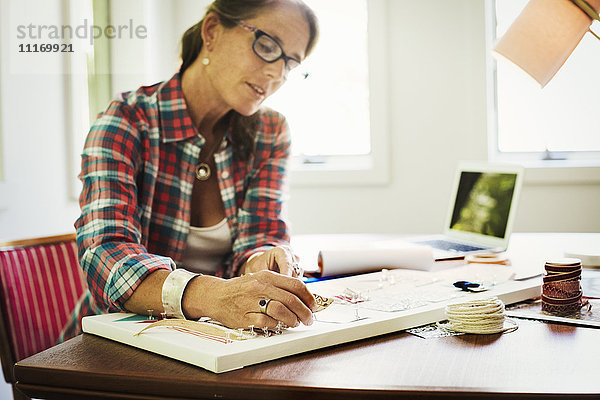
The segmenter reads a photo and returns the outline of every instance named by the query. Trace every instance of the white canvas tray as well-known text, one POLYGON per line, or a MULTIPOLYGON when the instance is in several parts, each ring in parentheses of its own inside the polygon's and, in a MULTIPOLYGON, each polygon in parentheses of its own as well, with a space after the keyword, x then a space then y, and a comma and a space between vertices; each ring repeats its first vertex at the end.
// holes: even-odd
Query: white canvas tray
POLYGON ((309 287, 313 293, 332 297, 342 293, 347 287, 372 299, 358 304, 334 303, 325 311, 315 314, 318 320, 312 325, 285 330, 282 334, 265 337, 259 336, 248 340, 223 343, 162 327, 151 329, 138 336, 133 335, 147 325, 134 320, 133 314, 118 313, 86 317, 82 321, 84 331, 195 365, 216 373, 223 372, 295 354, 406 329, 445 319, 444 307, 448 304, 492 296, 498 296, 506 305, 539 296, 541 291, 540 279, 524 281, 505 280, 511 274, 509 266, 478 266, 458 267, 437 273, 417 271, 398 270, 374 273, 311 283, 309 287), (468 293, 452 287, 452 280, 482 281, 490 290, 480 293, 468 293), (353 321, 357 314, 362 319, 353 321))

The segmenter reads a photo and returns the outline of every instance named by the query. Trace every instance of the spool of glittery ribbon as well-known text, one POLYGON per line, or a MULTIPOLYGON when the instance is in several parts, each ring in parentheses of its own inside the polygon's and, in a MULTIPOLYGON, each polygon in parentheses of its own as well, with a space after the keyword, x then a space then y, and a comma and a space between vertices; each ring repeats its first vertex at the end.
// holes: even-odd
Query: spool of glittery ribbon
POLYGON ((560 258, 562 259, 548 260, 545 264, 546 275, 543 277, 542 296, 542 311, 545 312, 558 315, 566 315, 573 314, 579 311, 587 302, 582 299, 583 294, 580 285, 582 270, 581 260, 574 258, 560 258))

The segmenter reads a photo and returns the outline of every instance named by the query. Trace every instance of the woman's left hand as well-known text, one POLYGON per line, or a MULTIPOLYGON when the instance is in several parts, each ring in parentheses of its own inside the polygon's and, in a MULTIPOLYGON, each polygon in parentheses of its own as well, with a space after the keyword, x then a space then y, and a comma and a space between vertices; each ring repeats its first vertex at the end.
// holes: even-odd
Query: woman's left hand
POLYGON ((279 246, 262 253, 256 253, 249 258, 242 268, 242 274, 254 273, 263 270, 269 270, 281 273, 281 274, 294 277, 302 277, 303 272, 298 266, 299 257, 294 254, 290 247, 286 246, 279 246))

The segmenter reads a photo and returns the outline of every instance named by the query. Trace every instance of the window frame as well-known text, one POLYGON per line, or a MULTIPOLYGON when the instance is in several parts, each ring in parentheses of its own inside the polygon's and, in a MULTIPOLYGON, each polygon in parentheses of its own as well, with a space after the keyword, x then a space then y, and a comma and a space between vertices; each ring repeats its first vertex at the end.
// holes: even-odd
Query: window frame
POLYGON ((489 160, 495 162, 509 162, 523 164, 527 169, 526 182, 537 184, 546 184, 567 183, 571 184, 600 182, 600 152, 596 151, 527 152, 501 152, 498 143, 499 136, 498 127, 497 92, 497 61, 492 55, 492 51, 496 42, 496 0, 486 0, 485 21, 486 33, 486 63, 488 154, 489 160))
MULTIPOLYGON (((5 172, 4 165, 5 162, 4 151, 2 133, 3 131, 2 126, 3 128, 2 121, 2 94, 0 89, 0 184, 1 186, 5 179, 4 176, 5 172)), ((2 32, 0 32, 0 55, 3 49, 2 42, 2 32)), ((0 67, 0 82, 2 82, 2 67, 0 67)))
POLYGON ((390 183, 390 161, 389 104, 388 85, 389 79, 388 66, 389 62, 388 51, 387 12, 387 1, 381 0, 367 0, 368 50, 370 129, 371 152, 365 155, 327 156, 293 156, 291 161, 290 176, 291 187, 352 186, 359 185, 363 186, 384 185, 390 183))
MULTIPOLYGON (((68 161, 69 181, 69 195, 71 200, 78 201, 82 188, 82 184, 78 177, 81 169, 81 155, 87 134, 98 113, 108 105, 111 99, 110 90, 112 77, 104 72, 110 70, 110 45, 105 35, 94 39, 94 45, 90 52, 76 54, 70 58, 70 62, 66 65, 68 78, 68 88, 67 99, 70 112, 68 144, 70 151, 71 157, 68 161)), ((110 5, 109 0, 92 0, 89 6, 90 15, 84 15, 90 18, 93 24, 100 26, 109 26, 109 17, 110 5)), ((64 17, 73 26, 77 24, 81 16, 75 10, 73 2, 78 0, 69 0, 64 17)))
MULTIPOLYGON (((2 88, 3 78, 3 71, 6 63, 3 63, 0 67, 0 213, 6 210, 8 188, 6 176, 6 171, 5 164, 6 160, 5 155, 5 147, 3 139, 3 120, 2 116, 3 104, 2 88)), ((4 51, 6 51, 3 40, 4 38, 4 28, 9 25, 5 21, 5 16, 4 14, 0 16, 1 25, 0 30, 0 57, 4 60, 8 59, 5 57, 4 51)))

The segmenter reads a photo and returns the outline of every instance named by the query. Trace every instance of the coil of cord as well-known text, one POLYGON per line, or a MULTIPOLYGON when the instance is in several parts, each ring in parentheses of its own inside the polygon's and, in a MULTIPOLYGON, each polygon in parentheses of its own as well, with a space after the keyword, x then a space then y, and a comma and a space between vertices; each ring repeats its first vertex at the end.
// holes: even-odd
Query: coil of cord
POLYGON ((438 323, 438 327, 457 332, 476 334, 490 334, 511 332, 519 328, 516 322, 510 319, 506 318, 504 303, 496 297, 492 297, 484 299, 468 301, 463 303, 453 304, 446 306, 445 310, 448 323, 438 323))

